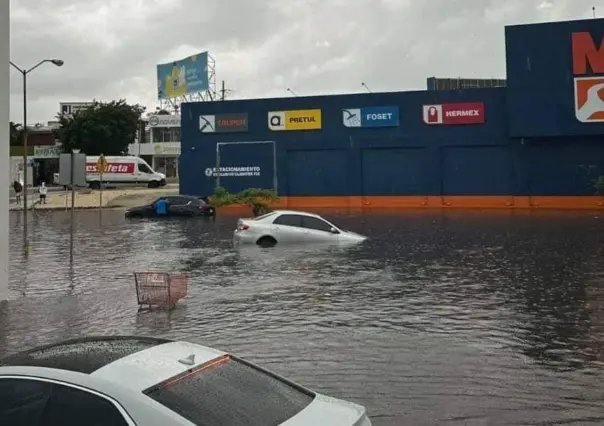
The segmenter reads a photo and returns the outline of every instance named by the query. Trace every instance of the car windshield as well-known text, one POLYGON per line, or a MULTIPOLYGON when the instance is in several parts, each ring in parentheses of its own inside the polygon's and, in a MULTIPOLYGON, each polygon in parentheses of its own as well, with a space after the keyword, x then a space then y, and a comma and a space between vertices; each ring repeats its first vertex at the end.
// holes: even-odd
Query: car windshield
POLYGON ((234 357, 224 356, 201 366, 196 372, 188 372, 181 377, 173 378, 146 391, 146 395, 198 426, 226 426, 235 425, 258 426, 278 426, 301 411, 313 401, 314 394, 234 357))

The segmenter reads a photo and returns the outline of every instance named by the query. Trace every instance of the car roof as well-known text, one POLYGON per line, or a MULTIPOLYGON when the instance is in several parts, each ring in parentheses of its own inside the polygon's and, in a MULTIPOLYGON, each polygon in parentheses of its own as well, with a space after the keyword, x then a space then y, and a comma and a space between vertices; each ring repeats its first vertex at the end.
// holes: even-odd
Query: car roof
POLYGON ((109 337, 91 337, 66 341, 36 348, 12 355, 0 361, 0 367, 11 366, 36 367, 81 373, 112 382, 118 382, 141 391, 164 380, 168 379, 189 369, 227 354, 225 352, 192 343, 145 337, 113 336, 109 337), (193 363, 182 362, 193 355, 193 363))
POLYGON ((306 216, 319 218, 323 219, 322 217, 316 214, 307 212, 292 210, 274 210, 273 213, 282 214, 293 214, 306 216))
POLYGON ((30 366, 51 368, 72 371, 89 374, 104 366, 124 357, 158 345, 170 342, 170 340, 154 338, 119 336, 113 337, 93 337, 73 339, 38 347, 8 356, 0 361, 0 366, 30 366))
POLYGON ((142 392, 149 388, 227 354, 218 350, 196 344, 156 338, 123 336, 95 337, 69 340, 32 349, 9 356, 0 361, 0 377, 30 377, 66 383, 90 389, 115 398, 121 404, 137 423, 151 426, 178 425, 194 426, 191 422, 148 397, 142 392))

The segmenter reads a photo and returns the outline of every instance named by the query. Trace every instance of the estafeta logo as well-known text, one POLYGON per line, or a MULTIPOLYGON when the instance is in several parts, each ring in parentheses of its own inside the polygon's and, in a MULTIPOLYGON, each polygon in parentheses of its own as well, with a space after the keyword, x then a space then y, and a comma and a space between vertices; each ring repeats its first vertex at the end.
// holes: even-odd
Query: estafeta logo
POLYGON ((575 115, 578 121, 586 123, 604 122, 604 36, 597 45, 589 32, 578 32, 572 34, 572 66, 574 78, 574 93, 575 115))
MULTIPOLYGON (((104 173, 106 174, 113 173, 134 173, 134 163, 109 163, 104 173)), ((86 163, 86 173, 98 173, 98 169, 96 163, 86 163)))

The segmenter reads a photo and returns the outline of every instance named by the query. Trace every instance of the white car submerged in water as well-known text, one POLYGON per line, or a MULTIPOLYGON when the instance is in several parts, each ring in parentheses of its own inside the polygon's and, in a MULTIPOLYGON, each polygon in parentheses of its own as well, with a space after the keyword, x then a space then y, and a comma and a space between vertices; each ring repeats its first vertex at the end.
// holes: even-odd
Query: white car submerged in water
POLYGON ((99 337, 73 340, 31 350, 8 357, 0 362, 0 426, 70 425, 95 426, 228 426, 235 425, 258 426, 372 426, 364 407, 356 404, 320 395, 277 375, 229 354, 200 345, 154 338, 132 337, 99 337))
POLYGON ((233 237, 234 244, 254 244, 264 247, 269 247, 284 243, 354 244, 364 241, 366 237, 356 233, 342 229, 318 215, 305 212, 285 210, 278 210, 255 218, 239 219, 233 237))

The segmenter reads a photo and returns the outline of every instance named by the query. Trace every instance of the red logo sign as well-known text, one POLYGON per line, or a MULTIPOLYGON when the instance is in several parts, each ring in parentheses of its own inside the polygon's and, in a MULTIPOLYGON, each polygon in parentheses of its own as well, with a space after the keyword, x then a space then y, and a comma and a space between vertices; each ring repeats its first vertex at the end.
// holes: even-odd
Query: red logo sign
POLYGON ((598 48, 591 35, 587 32, 572 33, 572 58, 573 60, 575 115, 578 121, 585 123, 604 122, 604 74, 604 40, 604 36, 598 48), (601 76, 593 76, 599 74, 601 76))
MULTIPOLYGON (((127 174, 134 173, 135 169, 135 163, 108 163, 107 167, 104 173, 106 174, 110 173, 127 174)), ((95 163, 86 163, 86 173, 93 174, 99 173, 97 167, 95 163)))
POLYGON ((475 124, 483 124, 485 121, 485 110, 483 102, 477 103, 455 103, 445 104, 423 105, 423 122, 430 125, 452 125, 475 124))

